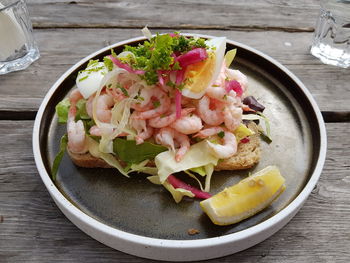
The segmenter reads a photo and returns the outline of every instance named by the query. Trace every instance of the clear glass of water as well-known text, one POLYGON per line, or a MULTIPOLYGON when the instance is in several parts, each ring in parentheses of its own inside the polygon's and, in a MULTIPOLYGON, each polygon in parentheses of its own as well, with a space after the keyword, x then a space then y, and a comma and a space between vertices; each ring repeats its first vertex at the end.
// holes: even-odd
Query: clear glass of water
POLYGON ((321 0, 321 8, 320 15, 317 22, 311 49, 311 54, 320 59, 324 63, 346 68, 350 67, 350 0, 321 0))
POLYGON ((27 68, 30 64, 39 58, 40 54, 33 35, 32 25, 29 16, 25 0, 0 0, 0 75, 27 68))

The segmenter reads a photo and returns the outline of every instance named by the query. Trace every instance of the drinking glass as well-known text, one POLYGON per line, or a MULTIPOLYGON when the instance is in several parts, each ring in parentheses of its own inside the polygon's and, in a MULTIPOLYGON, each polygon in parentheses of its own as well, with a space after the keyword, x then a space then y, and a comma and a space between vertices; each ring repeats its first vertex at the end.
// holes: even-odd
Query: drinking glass
POLYGON ((40 56, 38 48, 33 36, 32 25, 29 16, 25 0, 0 0, 0 75, 19 70, 25 69, 40 56))
POLYGON ((311 54, 320 59, 324 63, 346 68, 350 67, 350 0, 321 0, 321 6, 320 15, 317 22, 311 49, 311 54))

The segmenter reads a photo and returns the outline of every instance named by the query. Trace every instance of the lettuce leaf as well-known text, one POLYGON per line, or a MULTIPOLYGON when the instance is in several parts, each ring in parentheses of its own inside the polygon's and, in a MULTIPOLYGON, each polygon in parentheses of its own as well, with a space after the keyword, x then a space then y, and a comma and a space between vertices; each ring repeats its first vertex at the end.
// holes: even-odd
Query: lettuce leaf
POLYGON ((214 171, 214 165, 212 164, 208 164, 205 166, 206 176, 205 183, 205 187, 204 191, 209 193, 210 189, 211 178, 214 171))
POLYGON ((70 105, 70 103, 69 98, 65 98, 57 104, 55 108, 57 116, 58 116, 58 122, 62 124, 67 122, 68 118, 68 113, 70 105))
MULTIPOLYGON (((65 98, 57 104, 55 108, 57 116, 58 116, 58 122, 62 124, 66 123, 68 119, 68 114, 70 106, 70 103, 69 98, 65 98)), ((86 110, 86 99, 82 99, 78 101, 76 105, 77 109, 76 118, 75 116, 75 121, 82 120, 89 120, 91 119, 86 110)))
POLYGON ((106 162, 113 167, 114 167, 122 174, 127 177, 129 177, 127 172, 125 172, 123 167, 116 158, 112 154, 106 153, 99 151, 99 144, 93 139, 87 136, 88 140, 89 151, 91 155, 97 158, 101 158, 102 159, 106 162))
POLYGON ((186 174, 195 180, 196 180, 199 186, 201 191, 204 191, 204 189, 201 182, 195 175, 190 172, 192 170, 190 169, 183 172, 187 173, 186 174))
POLYGON ((269 143, 273 142, 272 141, 270 130, 270 123, 268 118, 260 112, 256 112, 256 114, 244 114, 242 117, 243 120, 260 120, 264 121, 266 133, 261 129, 258 127, 259 132, 261 137, 265 142, 269 143))
POLYGON ((149 142, 145 142, 136 146, 136 141, 132 141, 120 138, 116 138, 113 142, 113 150, 116 155, 123 161, 128 163, 137 164, 143 161, 148 159, 153 160, 158 154, 167 150, 167 148, 163 146, 154 144, 149 142))
POLYGON ((86 100, 84 99, 80 99, 77 103, 76 105, 77 111, 75 119, 75 121, 82 120, 89 120, 91 119, 86 110, 86 100))
POLYGON ((56 156, 55 155, 55 159, 54 159, 51 171, 53 181, 54 180, 56 180, 56 176, 58 171, 59 166, 64 155, 68 142, 68 135, 66 134, 64 135, 63 135, 60 141, 60 145, 59 149, 60 149, 56 156))
POLYGON ((180 162, 175 161, 175 153, 169 150, 158 154, 155 158, 155 162, 158 169, 158 174, 161 183, 164 183, 169 175, 177 172, 184 171, 188 170, 192 168, 204 166, 210 164, 217 165, 218 158, 212 155, 207 147, 207 142, 204 140, 198 143, 193 144, 180 162))
POLYGON ((230 67, 230 66, 236 55, 237 49, 233 49, 231 50, 230 50, 226 53, 224 58, 226 67, 230 67))
POLYGON ((148 164, 149 160, 147 159, 138 164, 131 164, 129 169, 128 172, 128 173, 133 172, 141 172, 147 174, 153 175, 157 175, 158 169, 155 167, 151 167, 145 166, 148 164))
POLYGON ((201 167, 190 168, 189 170, 198 174, 202 176, 205 176, 206 174, 205 166, 201 166, 201 167))
POLYGON ((176 203, 179 203, 185 195, 186 196, 193 198, 195 196, 191 191, 181 188, 177 188, 175 189, 171 184, 166 181, 163 183, 161 183, 158 176, 151 176, 146 178, 153 183, 158 185, 162 185, 161 184, 170 192, 176 203))
POLYGON ((247 127, 247 126, 241 123, 240 126, 238 126, 234 132, 233 132, 237 140, 237 142, 240 142, 242 139, 248 137, 246 136, 250 136, 254 134, 254 132, 248 128, 247 127))

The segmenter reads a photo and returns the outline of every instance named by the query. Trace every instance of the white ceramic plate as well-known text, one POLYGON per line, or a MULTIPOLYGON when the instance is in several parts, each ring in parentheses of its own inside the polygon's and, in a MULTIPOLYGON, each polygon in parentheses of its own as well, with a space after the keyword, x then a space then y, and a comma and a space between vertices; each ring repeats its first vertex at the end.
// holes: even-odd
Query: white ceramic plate
MULTIPOLYGON (((78 62, 59 78, 46 95, 40 107, 35 120, 33 135, 33 150, 38 171, 47 189, 59 208, 80 229, 97 240, 111 247, 124 252, 146 258, 174 261, 187 261, 207 259, 219 257, 237 252, 259 243, 273 234, 285 225, 299 210, 318 181, 324 164, 326 152, 326 133, 322 116, 311 94, 296 76, 278 62, 266 55, 245 45, 228 40, 227 49, 237 48, 238 50, 233 66, 244 72, 248 77, 250 84, 249 90, 267 107, 265 113, 270 119, 272 128, 273 144, 263 144, 262 158, 258 166, 250 170, 254 172, 268 165, 277 165, 286 179, 287 191, 268 208, 251 218, 234 225, 226 227, 215 226, 201 211, 197 201, 186 201, 176 205, 168 194, 155 186, 144 182, 140 176, 128 180, 109 169, 84 169, 75 167, 67 156, 63 160, 55 184, 50 178, 50 168, 54 154, 58 151, 59 139, 65 131, 65 127, 57 125, 57 120, 54 114, 54 107, 69 91, 74 85, 77 72, 86 66, 89 59, 102 58, 113 48, 119 52, 125 44, 136 44, 145 38, 134 38, 103 48, 78 62), (190 236, 187 232, 187 228, 195 228, 201 231, 198 235, 190 236), (142 198, 137 194, 142 192, 142 198)), ((224 187, 235 183, 249 172, 240 172, 218 173, 213 179, 212 193, 219 192, 224 187)), ((199 35, 206 38, 212 37, 199 35)))

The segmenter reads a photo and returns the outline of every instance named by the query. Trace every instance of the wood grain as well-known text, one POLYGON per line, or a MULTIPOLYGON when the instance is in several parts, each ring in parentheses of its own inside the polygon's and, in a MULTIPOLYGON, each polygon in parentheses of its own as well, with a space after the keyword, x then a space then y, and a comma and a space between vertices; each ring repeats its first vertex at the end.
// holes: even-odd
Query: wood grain
MULTIPOLYGON (((4 136, 0 142, 1 151, 0 156, 0 215, 2 219, 0 223, 0 262, 8 263, 21 262, 115 262, 154 262, 119 252, 103 245, 86 235, 73 225, 60 211, 56 206, 45 188, 36 170, 33 158, 31 145, 32 121, 0 121, 0 133, 4 136)), ((327 128, 329 145, 326 163, 319 182, 301 210, 284 228, 265 241, 249 249, 230 256, 207 262, 284 262, 288 263, 301 262, 347 262, 350 257, 350 230, 349 226, 350 214, 349 192, 350 184, 349 168, 350 142, 349 136, 344 136, 344 131, 350 130, 350 123, 328 123, 327 128)))
POLYGON ((27 0, 35 34, 42 57, 26 70, 0 76, 0 131, 2 135, 0 157, 0 263, 35 262, 131 262, 142 263, 155 261, 135 257, 112 249, 96 241, 81 231, 62 214, 49 195, 40 178, 35 165, 32 150, 32 140, 33 118, 45 94, 58 78, 70 67, 89 54, 112 43, 141 35, 140 29, 147 24, 154 32, 167 32, 175 30, 221 36, 246 44, 267 54, 279 61, 299 77, 313 95, 328 122, 341 121, 345 123, 327 123, 328 149, 325 167, 317 185, 301 210, 284 228, 265 241, 247 250, 209 262, 279 262, 289 263, 300 262, 316 263, 331 262, 348 263, 350 256, 350 191, 350 161, 350 137, 346 135, 350 127, 349 117, 350 109, 350 75, 348 70, 325 65, 308 53, 319 8, 319 0, 297 0, 293 1, 277 0, 239 0, 235 1, 219 0, 183 0, 177 1, 163 0, 104 0, 100 1, 86 0, 27 0))
POLYGON ((299 0, 293 1, 262 0, 258 1, 248 0, 229 1, 221 0, 216 1, 208 0, 200 1, 190 0, 172 1, 168 0, 164 1, 160 0, 148 1, 137 0, 119 1, 105 0, 101 1, 85 0, 78 0, 74 1, 64 0, 55 1, 29 0, 29 10, 34 27, 41 28, 66 27, 70 28, 85 27, 104 28, 108 27, 121 28, 141 28, 145 25, 158 28, 207 29, 223 29, 230 30, 234 29, 247 30, 275 30, 298 31, 312 31, 319 11, 319 0, 308 1, 299 0), (55 12, 51 12, 54 6, 55 12))
MULTIPOLYGON (((16 72, 0 76, 0 112, 12 111, 17 112, 27 111, 36 112, 45 94, 54 83, 64 72, 81 59, 95 51, 113 43, 141 35, 140 30, 132 29, 128 30, 116 29, 47 29, 34 31, 41 53, 41 58, 24 71, 16 72)), ((314 96, 321 110, 326 111, 350 111, 349 100, 350 102, 350 86, 345 83, 350 83, 350 75, 347 70, 327 65, 323 65, 320 61, 309 54, 309 47, 313 33, 293 33, 269 31, 263 32, 222 31, 202 30, 186 30, 185 32, 207 34, 215 36, 225 36, 230 39, 246 44, 263 52, 279 61, 294 73, 306 86, 314 96)))

